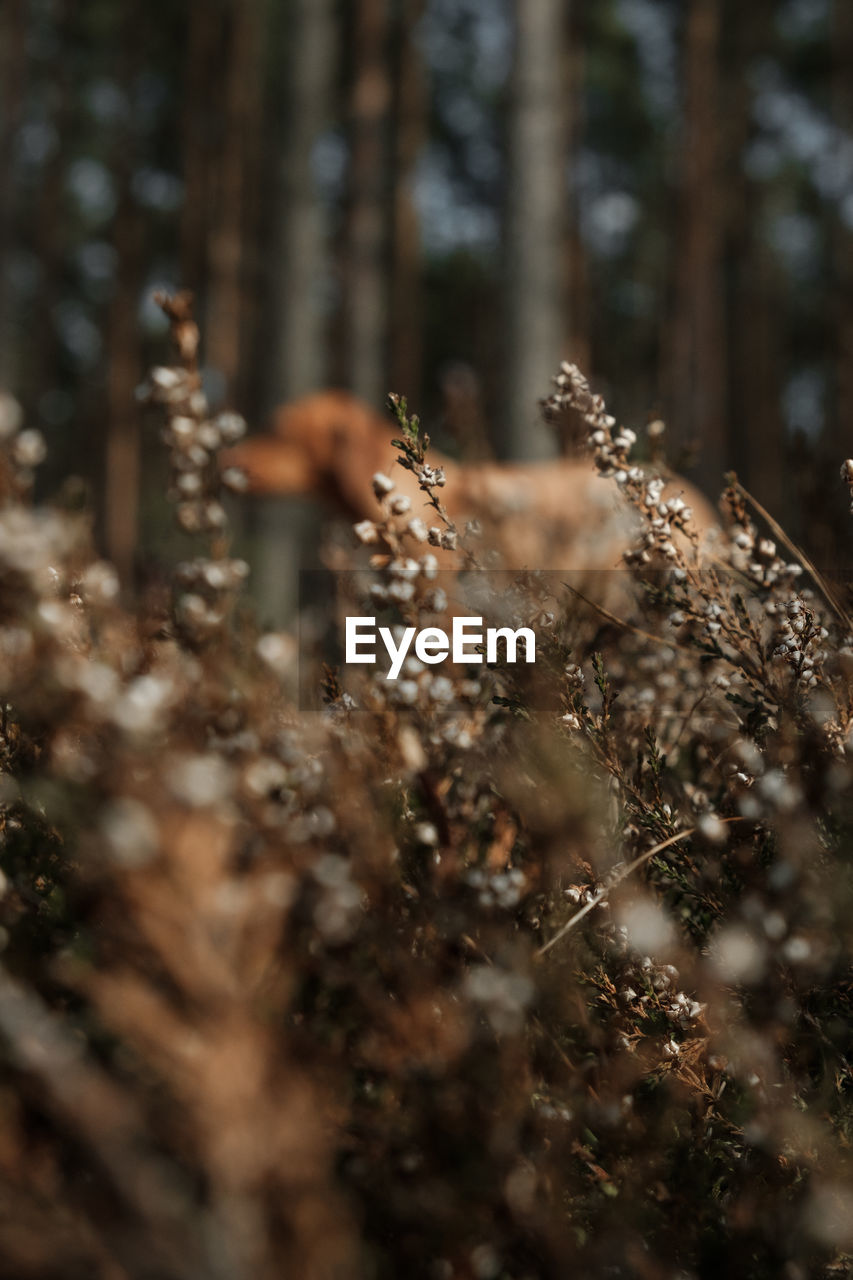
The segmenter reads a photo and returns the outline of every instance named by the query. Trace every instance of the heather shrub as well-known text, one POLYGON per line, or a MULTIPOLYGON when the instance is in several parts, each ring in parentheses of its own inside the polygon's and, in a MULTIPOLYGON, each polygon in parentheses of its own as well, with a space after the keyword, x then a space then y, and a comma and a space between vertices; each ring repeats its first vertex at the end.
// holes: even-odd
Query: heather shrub
POLYGON ((430 536, 395 499, 393 476, 376 478, 377 519, 360 525, 346 588, 397 626, 448 618, 463 574, 505 621, 536 628, 537 663, 429 666, 407 657, 399 680, 317 673, 318 712, 299 705, 294 636, 261 632, 236 604, 248 567, 230 555, 223 489, 240 489, 240 476, 220 469, 216 452, 244 430, 236 415, 210 416, 196 366, 197 333, 185 298, 164 300, 175 337, 176 363, 152 371, 147 395, 161 407, 178 523, 198 538, 198 556, 176 567, 168 595, 124 602, 114 571, 94 553, 88 518, 28 501, 42 443, 0 404, 0 648, 2 680, 0 1058, 0 1247, 6 1275, 136 1277, 594 1277, 813 1277, 847 1273, 853 1245, 850 1036, 851 628, 843 582, 825 582, 730 477, 724 534, 701 556, 688 509, 632 458, 635 433, 618 427, 575 367, 562 367, 545 413, 576 412, 588 429, 592 462, 638 511, 640 535, 625 557, 635 602, 623 618, 591 608, 556 576, 530 572, 490 581, 479 530, 451 523, 419 424, 396 399, 399 460, 417 475, 429 507, 430 536))

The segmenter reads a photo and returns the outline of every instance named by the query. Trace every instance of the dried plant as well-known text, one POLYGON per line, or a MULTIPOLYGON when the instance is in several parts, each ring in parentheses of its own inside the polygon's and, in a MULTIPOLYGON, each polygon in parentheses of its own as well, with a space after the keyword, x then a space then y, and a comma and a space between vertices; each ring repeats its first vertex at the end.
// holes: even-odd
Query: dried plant
MULTIPOLYGON (((146 394, 163 406, 178 523, 201 539, 199 556, 176 568, 169 608, 124 607, 113 569, 95 555, 86 517, 30 505, 31 472, 44 450, 9 400, 0 400, 0 806, 2 865, 0 997, 0 1256, 14 1277, 425 1277, 806 1277, 847 1273, 853 1255, 851 1141, 851 631, 840 586, 824 582, 757 512, 733 477, 725 496, 731 522, 710 563, 699 561, 689 510, 629 457, 635 442, 571 365, 560 370, 548 411, 575 410, 588 425, 595 462, 643 516, 625 567, 642 584, 643 616, 600 619, 557 580, 528 572, 500 585, 502 616, 535 623, 540 643, 535 669, 498 662, 435 669, 409 657, 397 682, 378 672, 345 689, 344 672, 327 672, 323 713, 301 711, 292 698, 293 638, 256 632, 232 606, 248 570, 230 556, 222 488, 240 488, 216 455, 244 429, 236 415, 210 416, 199 382, 189 299, 165 299, 177 360, 152 372, 146 394)), ((425 440, 399 400, 400 460, 416 474, 437 522, 431 527, 395 494, 394 477, 376 474, 377 517, 355 531, 373 553, 362 608, 384 611, 395 625, 447 616, 458 579, 438 576, 463 542, 475 582, 479 538, 448 520, 425 440)))

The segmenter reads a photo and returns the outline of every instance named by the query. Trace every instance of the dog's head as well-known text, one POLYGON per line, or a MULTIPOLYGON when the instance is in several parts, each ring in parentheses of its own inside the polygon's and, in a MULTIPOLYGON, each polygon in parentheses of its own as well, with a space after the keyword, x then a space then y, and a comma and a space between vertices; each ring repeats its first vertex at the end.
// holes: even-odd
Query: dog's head
POLYGON ((310 394, 282 406, 273 413, 269 432, 245 440, 222 455, 223 465, 240 467, 247 474, 250 493, 284 495, 313 494, 336 499, 347 471, 357 465, 358 458, 373 437, 384 430, 381 421, 370 407, 346 391, 326 391, 310 394))

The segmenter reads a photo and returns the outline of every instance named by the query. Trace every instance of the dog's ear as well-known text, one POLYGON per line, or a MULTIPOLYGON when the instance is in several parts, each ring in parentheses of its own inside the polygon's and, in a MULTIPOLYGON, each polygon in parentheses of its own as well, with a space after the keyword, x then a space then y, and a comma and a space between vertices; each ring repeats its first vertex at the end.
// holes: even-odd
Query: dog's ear
POLYGON ((359 476, 364 467, 360 465, 363 454, 363 439, 351 416, 336 412, 329 418, 327 426, 328 446, 331 454, 332 470, 342 488, 346 488, 353 475, 359 476))
MULTIPOLYGON (((366 403, 349 393, 336 392, 326 394, 322 408, 322 416, 325 420, 325 431, 331 446, 337 451, 352 455, 353 451, 362 451, 382 439, 390 425, 385 423, 366 403)), ((390 440, 390 428, 387 433, 390 440)))
POLYGON ((373 514, 374 501, 371 486, 371 477, 378 468, 378 458, 384 454, 383 444, 390 451, 391 428, 367 404, 348 394, 342 394, 327 402, 327 440, 331 455, 330 479, 335 489, 334 498, 351 512, 373 514))
POLYGON ((349 511, 360 512, 371 500, 370 477, 376 466, 377 446, 390 441, 392 428, 365 403, 349 392, 330 390, 308 395, 285 405, 276 411, 270 424, 280 449, 291 455, 299 454, 301 466, 313 473, 313 491, 322 493, 349 511))
POLYGON ((366 425, 374 415, 370 407, 349 392, 338 390, 314 392, 283 405, 275 411, 270 426, 274 433, 292 443, 303 443, 317 452, 328 450, 345 435, 363 438, 366 425))

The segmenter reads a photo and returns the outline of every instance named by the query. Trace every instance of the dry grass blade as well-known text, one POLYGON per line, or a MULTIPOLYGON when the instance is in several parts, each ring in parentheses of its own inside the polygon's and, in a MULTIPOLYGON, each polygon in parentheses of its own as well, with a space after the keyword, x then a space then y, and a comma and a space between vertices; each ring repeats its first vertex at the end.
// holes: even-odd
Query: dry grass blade
MULTIPOLYGON (((536 952, 537 959, 546 954, 602 902, 615 887, 652 858, 669 847, 695 834, 696 827, 690 827, 657 844, 639 856, 621 870, 610 882, 596 893, 591 901, 587 903, 566 922, 551 939, 536 952)), ((739 816, 720 820, 727 823, 743 821, 739 816)))
POLYGON ((652 847, 630 863, 612 881, 597 892, 591 901, 587 903, 566 922, 551 939, 535 953, 539 959, 546 954, 604 900, 612 889, 634 871, 660 852, 676 843, 693 835, 696 828, 689 828, 652 847))
POLYGON ((773 534, 804 567, 844 625, 849 630, 853 630, 853 623, 832 588, 804 551, 792 541, 781 526, 763 506, 740 482, 736 480, 735 488, 767 524, 773 534))
POLYGON ((563 582, 564 586, 575 596, 592 609, 607 621, 623 630, 630 632, 640 638, 665 647, 674 649, 685 648, 673 638, 666 638, 652 634, 620 618, 598 603, 590 599, 569 583, 563 582))

